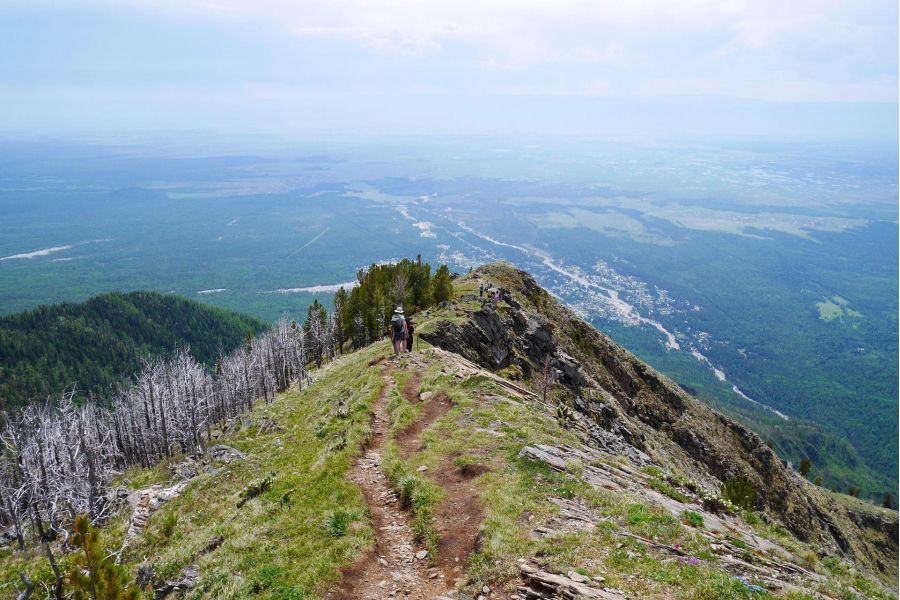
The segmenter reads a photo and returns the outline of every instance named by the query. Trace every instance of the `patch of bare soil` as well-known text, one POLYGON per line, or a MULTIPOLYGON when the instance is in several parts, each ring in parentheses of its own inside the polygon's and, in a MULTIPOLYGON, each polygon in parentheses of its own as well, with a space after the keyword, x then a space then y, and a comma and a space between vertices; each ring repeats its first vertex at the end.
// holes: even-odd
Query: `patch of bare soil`
POLYGON ((435 513, 436 529, 438 534, 437 553, 437 562, 448 581, 454 581, 463 576, 468 568, 469 556, 479 547, 481 526, 484 520, 484 511, 474 479, 479 475, 490 470, 485 465, 468 465, 458 469, 449 458, 431 476, 442 488, 446 497, 436 508, 435 513))
MULTIPOLYGON (((442 488, 446 498, 435 508, 435 528, 438 534, 436 567, 431 567, 429 562, 433 557, 418 560, 408 516, 401 508, 398 497, 381 469, 381 453, 390 429, 387 400, 395 384, 390 374, 395 367, 390 366, 383 371, 384 384, 374 407, 370 438, 363 454, 350 469, 349 478, 360 487, 371 512, 376 538, 375 547, 342 572, 342 583, 329 597, 336 600, 388 598, 430 599, 456 586, 464 576, 468 567, 470 554, 477 549, 484 513, 474 479, 490 469, 482 465, 472 464, 458 468, 449 457, 436 469, 425 474, 442 488)), ((418 420, 395 436, 399 452, 404 459, 422 450, 422 433, 453 408, 452 399, 445 393, 439 393, 426 401, 418 420)), ((419 390, 425 369, 417 369, 400 390, 408 402, 419 402, 419 390)))
POLYGON ((417 369, 406 381, 402 389, 402 395, 408 402, 413 403, 419 402, 419 393, 422 379, 424 375, 424 369, 417 369))
POLYGON ((360 487, 370 510, 376 539, 374 548, 360 557, 355 563, 343 571, 341 585, 328 597, 341 600, 395 598, 428 599, 445 592, 449 588, 443 576, 437 569, 429 568, 428 558, 417 558, 408 515, 402 510, 398 499, 381 467, 382 451, 390 425, 387 409, 387 399, 393 386, 393 378, 383 373, 384 384, 374 407, 370 437, 364 453, 351 467, 348 478, 360 487))

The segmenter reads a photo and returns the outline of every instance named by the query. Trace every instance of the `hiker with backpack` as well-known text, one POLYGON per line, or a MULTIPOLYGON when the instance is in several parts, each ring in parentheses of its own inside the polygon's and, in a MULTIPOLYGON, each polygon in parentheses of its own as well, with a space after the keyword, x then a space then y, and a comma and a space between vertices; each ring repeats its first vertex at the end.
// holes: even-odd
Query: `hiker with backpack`
POLYGON ((397 306, 391 319, 391 335, 395 356, 399 356, 405 349, 405 343, 408 337, 408 330, 406 321, 403 312, 402 306, 397 306))

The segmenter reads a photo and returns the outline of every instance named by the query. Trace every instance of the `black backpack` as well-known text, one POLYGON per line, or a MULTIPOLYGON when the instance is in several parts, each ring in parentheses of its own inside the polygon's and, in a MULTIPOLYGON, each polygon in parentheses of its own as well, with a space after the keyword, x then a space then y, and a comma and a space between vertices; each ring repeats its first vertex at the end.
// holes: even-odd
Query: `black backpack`
POLYGON ((399 336, 403 331, 403 325, 405 318, 401 315, 394 315, 391 320, 392 331, 395 336, 399 336))

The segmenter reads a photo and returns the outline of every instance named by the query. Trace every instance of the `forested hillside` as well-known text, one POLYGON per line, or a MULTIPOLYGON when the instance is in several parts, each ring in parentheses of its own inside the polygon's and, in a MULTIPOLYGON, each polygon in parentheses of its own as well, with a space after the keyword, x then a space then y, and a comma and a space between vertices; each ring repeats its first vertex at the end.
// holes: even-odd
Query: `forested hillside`
POLYGON ((262 331, 267 324, 257 319, 176 296, 142 291, 127 293, 115 293, 100 295, 82 303, 68 303, 46 306, 0 318, 0 399, 5 410, 21 405, 32 399, 58 393, 75 383, 80 391, 102 392, 118 381, 139 371, 143 357, 171 353, 176 347, 188 347, 197 360, 211 365, 220 353, 229 351, 242 342, 248 330, 262 331))

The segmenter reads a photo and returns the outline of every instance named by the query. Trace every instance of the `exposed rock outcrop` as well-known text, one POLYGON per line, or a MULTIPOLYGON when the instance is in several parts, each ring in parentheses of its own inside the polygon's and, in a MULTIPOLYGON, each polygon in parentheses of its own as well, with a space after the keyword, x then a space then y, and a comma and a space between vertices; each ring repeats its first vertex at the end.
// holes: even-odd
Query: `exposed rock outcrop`
POLYGON ((144 529, 151 515, 163 504, 180 495, 186 486, 187 482, 181 482, 165 488, 160 485, 154 485, 146 489, 134 492, 128 497, 128 501, 134 510, 126 535, 126 542, 138 536, 144 529))

